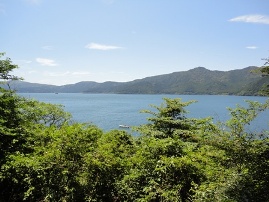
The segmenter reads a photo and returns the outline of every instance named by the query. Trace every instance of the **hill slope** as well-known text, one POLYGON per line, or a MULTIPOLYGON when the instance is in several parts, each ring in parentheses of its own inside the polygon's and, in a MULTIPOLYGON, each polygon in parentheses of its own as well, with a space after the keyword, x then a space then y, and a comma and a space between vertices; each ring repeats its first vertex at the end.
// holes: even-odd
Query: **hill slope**
POLYGON ((108 82, 100 83, 89 81, 79 82, 79 83, 60 86, 37 84, 20 81, 13 82, 11 86, 19 92, 46 93, 101 93, 114 93, 137 94, 218 94, 241 95, 256 95, 264 84, 269 84, 269 77, 260 77, 259 75, 251 73, 251 70, 255 69, 255 67, 248 67, 240 70, 222 71, 212 71, 202 67, 198 67, 188 71, 176 72, 168 74, 149 77, 128 82, 108 82))

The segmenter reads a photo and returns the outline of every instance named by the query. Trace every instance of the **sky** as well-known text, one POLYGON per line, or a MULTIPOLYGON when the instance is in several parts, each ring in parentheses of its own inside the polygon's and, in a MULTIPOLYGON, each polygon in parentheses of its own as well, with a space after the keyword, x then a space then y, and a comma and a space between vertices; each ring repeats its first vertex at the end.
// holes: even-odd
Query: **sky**
POLYGON ((244 68, 250 66, 262 66, 265 62, 262 58, 269 58, 269 0, 228 0, 222 1, 210 0, 62 0, 0 0, 0 52, 6 52, 5 57, 9 57, 20 68, 12 73, 28 82, 59 85, 71 84, 83 81, 94 81, 98 82, 113 81, 124 82, 156 75, 167 74, 174 72, 185 71, 201 66, 211 70, 218 70, 225 71, 244 68))

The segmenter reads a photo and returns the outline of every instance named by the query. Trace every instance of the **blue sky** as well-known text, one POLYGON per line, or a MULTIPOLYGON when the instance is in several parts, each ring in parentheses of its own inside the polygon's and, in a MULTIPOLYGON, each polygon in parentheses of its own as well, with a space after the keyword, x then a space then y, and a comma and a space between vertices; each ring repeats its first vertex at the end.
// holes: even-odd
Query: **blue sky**
POLYGON ((213 70, 221 70, 226 71, 234 69, 241 69, 251 65, 260 66, 265 62, 260 59, 269 57, 269 0, 227 0, 223 1, 209 0, 75 0, 0 0, 0 19, 1 25, 0 52, 6 52, 6 56, 11 58, 14 63, 19 65, 19 69, 14 72, 17 76, 22 76, 26 81, 40 83, 61 85, 75 83, 81 81, 129 81, 146 77, 180 71, 185 71, 200 66, 213 70))

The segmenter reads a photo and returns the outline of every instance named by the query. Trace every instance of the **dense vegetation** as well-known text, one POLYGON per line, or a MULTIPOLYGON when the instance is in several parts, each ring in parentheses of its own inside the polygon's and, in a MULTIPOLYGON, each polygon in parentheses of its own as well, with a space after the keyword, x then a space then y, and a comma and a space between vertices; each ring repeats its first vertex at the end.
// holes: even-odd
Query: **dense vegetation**
POLYGON ((99 83, 88 81, 81 82, 74 84, 59 86, 40 84, 36 84, 18 81, 11 84, 18 92, 45 93, 80 93, 84 92, 89 93, 112 93, 135 94, 208 94, 243 95, 259 95, 259 91, 263 85, 269 85, 269 77, 262 77, 258 74, 250 72, 258 67, 250 67, 238 70, 224 71, 212 71, 202 67, 198 67, 188 71, 176 72, 170 74, 155 76, 128 82, 109 82, 99 83))
MULTIPOLYGON (((1 201, 183 201, 269 201, 269 145, 268 132, 264 131, 258 133, 246 131, 244 127, 257 117, 259 113, 269 108, 269 103, 248 102, 248 107, 239 106, 234 109, 229 109, 231 117, 226 123, 213 123, 211 118, 199 119, 187 118, 185 107, 195 101, 183 102, 178 98, 174 99, 164 98, 164 103, 160 106, 153 106, 152 110, 141 111, 149 114, 148 124, 139 126, 133 129, 140 133, 139 137, 134 137, 124 131, 114 130, 106 133, 93 125, 76 123, 72 123, 70 114, 66 113, 61 106, 49 104, 23 98, 10 89, 1 88, 0 101, 0 197, 1 201)), ((11 71, 18 67, 8 58, 0 61, 0 78, 4 81, 21 79, 10 75, 11 71)))

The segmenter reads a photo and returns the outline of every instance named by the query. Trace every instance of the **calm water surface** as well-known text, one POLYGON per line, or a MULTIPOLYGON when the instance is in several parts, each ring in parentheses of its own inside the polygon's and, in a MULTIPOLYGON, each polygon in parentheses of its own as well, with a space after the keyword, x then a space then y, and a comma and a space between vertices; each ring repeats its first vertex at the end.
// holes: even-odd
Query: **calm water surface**
MULTIPOLYGON (((90 122, 105 130, 118 129, 119 125, 124 124, 124 125, 135 126, 146 123, 149 115, 140 113, 141 109, 152 109, 149 104, 159 105, 163 102, 162 97, 177 98, 181 98, 185 101, 195 100, 199 102, 190 105, 187 109, 189 112, 188 117, 202 118, 210 116, 215 118, 213 119, 217 121, 224 121, 230 118, 226 107, 236 107, 236 104, 246 105, 244 100, 252 100, 264 103, 267 98, 263 97, 241 96, 230 96, 208 95, 154 95, 120 94, 94 94, 64 93, 60 94, 46 93, 24 93, 20 95, 30 98, 36 99, 40 101, 56 104, 62 104, 65 108, 65 110, 71 113, 74 121, 81 122, 90 122)), ((268 127, 269 119, 269 111, 263 112, 253 124, 251 130, 261 130, 268 127)))

